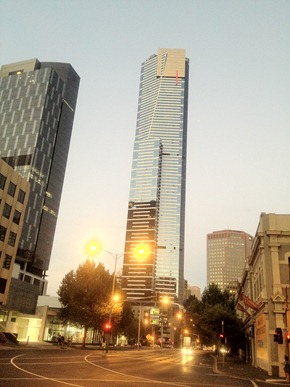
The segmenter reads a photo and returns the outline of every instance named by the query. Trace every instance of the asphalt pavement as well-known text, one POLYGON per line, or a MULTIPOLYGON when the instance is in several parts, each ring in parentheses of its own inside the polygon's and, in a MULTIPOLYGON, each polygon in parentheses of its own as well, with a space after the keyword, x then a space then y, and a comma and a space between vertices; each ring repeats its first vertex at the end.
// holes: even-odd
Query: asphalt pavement
MULTIPOLYGON (((273 385, 289 385, 284 378, 274 377, 269 376, 267 372, 257 367, 252 366, 251 363, 244 362, 237 358, 230 356, 225 356, 225 358, 212 354, 213 364, 213 371, 220 374, 225 374, 230 375, 237 378, 245 379, 250 380, 248 379, 263 381, 268 384, 273 385)), ((57 344, 55 344, 44 342, 29 342, 31 343, 7 344, 0 344, 0 351, 4 350, 15 349, 29 350, 34 349, 42 349, 44 350, 55 349, 57 344)), ((69 349, 73 350, 74 346, 72 345, 69 349)), ((87 346, 92 349, 92 346, 87 346)), ((78 345, 77 348, 81 348, 78 345)))

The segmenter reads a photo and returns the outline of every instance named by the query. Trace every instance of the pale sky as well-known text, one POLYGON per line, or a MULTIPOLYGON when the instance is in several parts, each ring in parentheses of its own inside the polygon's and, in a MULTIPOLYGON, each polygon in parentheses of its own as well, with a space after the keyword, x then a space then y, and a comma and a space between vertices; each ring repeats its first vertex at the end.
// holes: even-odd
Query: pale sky
MULTIPOLYGON (((221 229, 233 229, 255 234, 261 212, 290 213, 290 0, 48 0, 0 0, 0 65, 37 57, 41 61, 70 62, 81 78, 79 94, 60 210, 48 276, 48 295, 55 295, 63 276, 86 260, 85 245, 93 238, 99 240, 105 249, 115 254, 122 254, 124 247, 126 220, 141 63, 160 48, 185 48, 190 62, 190 76, 189 97, 185 259, 185 277, 191 285, 198 285, 203 292, 206 282, 206 234, 221 229)), ((112 272, 115 260, 104 252, 94 258, 112 272)), ((122 257, 118 262, 117 270, 122 267, 122 257)))

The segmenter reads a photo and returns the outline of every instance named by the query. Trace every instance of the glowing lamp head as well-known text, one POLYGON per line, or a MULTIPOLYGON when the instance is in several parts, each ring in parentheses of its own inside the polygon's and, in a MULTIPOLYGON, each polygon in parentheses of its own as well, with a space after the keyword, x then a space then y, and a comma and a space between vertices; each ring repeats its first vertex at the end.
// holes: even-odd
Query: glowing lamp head
POLYGON ((145 244, 138 244, 134 249, 134 256, 138 259, 146 259, 148 256, 150 252, 150 248, 149 245, 145 244))
POLYGON ((94 256, 98 254, 99 254, 102 249, 101 244, 99 242, 95 241, 90 241, 86 246, 86 255, 90 256, 94 256))
POLYGON ((165 297, 162 297, 161 302, 165 305, 169 304, 169 299, 166 295, 165 297))
POLYGON ((112 301, 116 303, 120 301, 120 295, 118 294, 114 294, 112 298, 112 301))

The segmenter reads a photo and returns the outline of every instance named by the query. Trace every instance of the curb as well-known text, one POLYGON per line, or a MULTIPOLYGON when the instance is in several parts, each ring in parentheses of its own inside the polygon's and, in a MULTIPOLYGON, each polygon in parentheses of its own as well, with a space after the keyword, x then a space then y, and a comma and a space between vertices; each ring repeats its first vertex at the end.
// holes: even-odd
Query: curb
POLYGON ((253 385, 254 387, 258 387, 258 386, 255 382, 255 381, 259 381, 271 385, 278 385, 289 384, 282 378, 278 378, 280 379, 274 378, 268 378, 262 379, 259 377, 250 377, 234 375, 225 371, 220 371, 218 368, 218 362, 216 356, 212 355, 210 355, 213 359, 213 372, 219 375, 225 375, 235 379, 245 380, 250 381, 253 385))

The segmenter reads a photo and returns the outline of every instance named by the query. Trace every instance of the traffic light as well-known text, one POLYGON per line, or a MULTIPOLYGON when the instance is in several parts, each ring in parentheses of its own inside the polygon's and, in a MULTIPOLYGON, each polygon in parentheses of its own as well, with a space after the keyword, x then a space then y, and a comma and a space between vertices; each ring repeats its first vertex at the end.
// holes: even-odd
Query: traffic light
POLYGON ((287 332, 285 337, 288 344, 290 341, 290 333, 288 332, 287 332))
POLYGON ((111 332, 111 328, 112 329, 111 323, 107 322, 106 324, 105 322, 104 328, 104 332, 108 334, 112 333, 111 332))
POLYGON ((220 333, 219 335, 220 339, 220 343, 223 344, 225 344, 225 337, 223 333, 220 333))
POLYGON ((274 336, 274 342, 277 342, 279 344, 283 344, 283 340, 282 329, 280 328, 276 328, 274 336))

